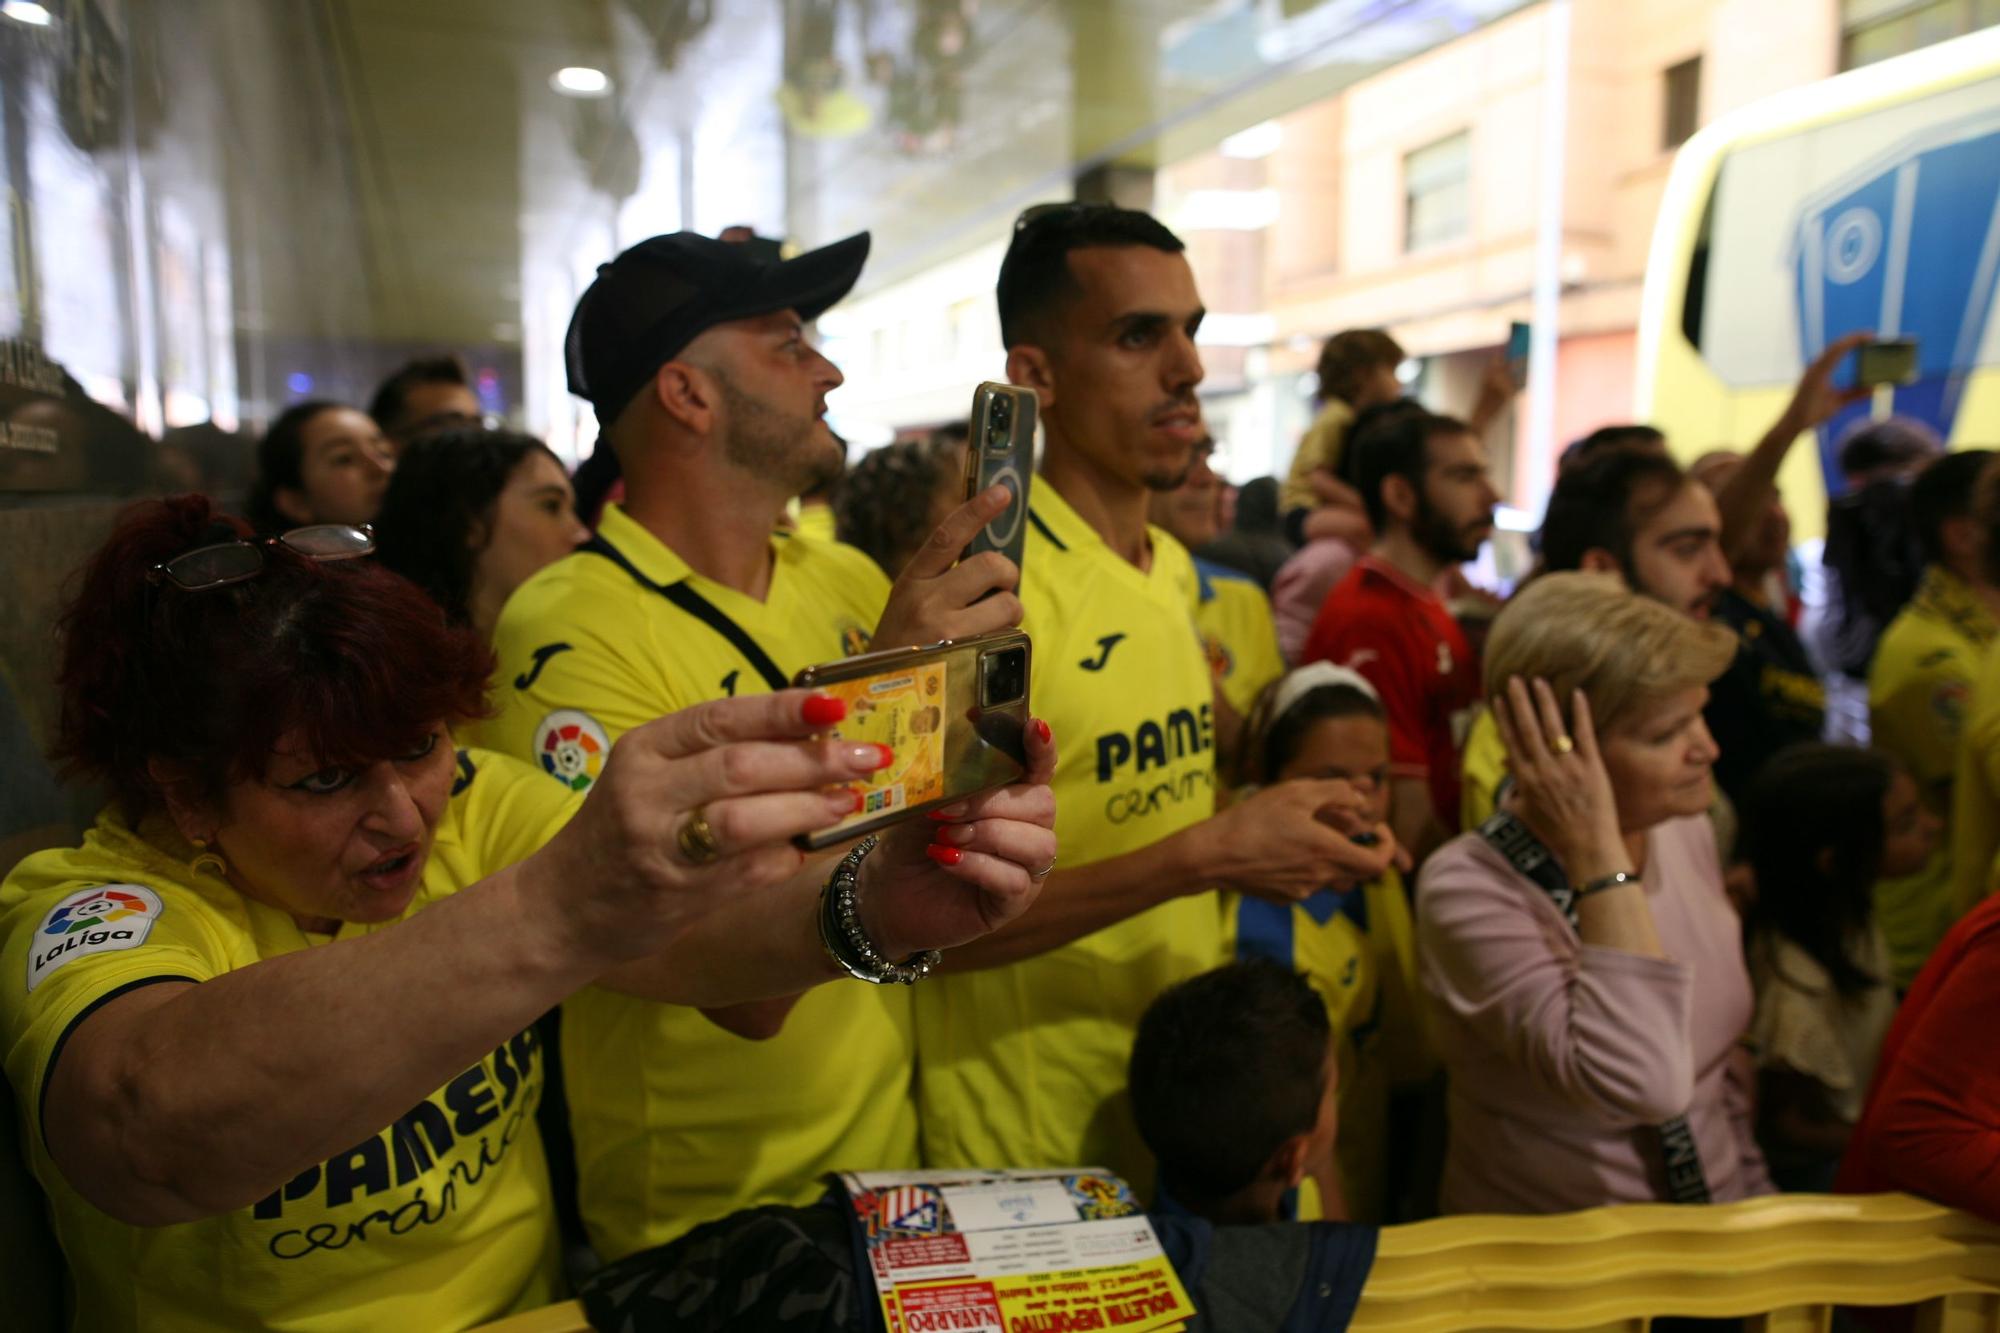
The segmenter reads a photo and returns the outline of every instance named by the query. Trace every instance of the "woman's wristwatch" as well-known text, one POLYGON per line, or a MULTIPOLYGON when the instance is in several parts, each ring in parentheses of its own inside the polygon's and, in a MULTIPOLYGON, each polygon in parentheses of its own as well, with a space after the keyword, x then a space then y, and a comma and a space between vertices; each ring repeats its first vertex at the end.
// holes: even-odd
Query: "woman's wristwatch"
POLYGON ((942 958, 938 950, 922 950, 899 963, 888 960, 868 937, 859 920, 857 886, 859 866, 879 841, 871 835, 856 845, 834 869, 820 895, 818 920, 821 942, 832 961, 851 977, 876 985, 893 984, 911 985, 929 975, 942 958))

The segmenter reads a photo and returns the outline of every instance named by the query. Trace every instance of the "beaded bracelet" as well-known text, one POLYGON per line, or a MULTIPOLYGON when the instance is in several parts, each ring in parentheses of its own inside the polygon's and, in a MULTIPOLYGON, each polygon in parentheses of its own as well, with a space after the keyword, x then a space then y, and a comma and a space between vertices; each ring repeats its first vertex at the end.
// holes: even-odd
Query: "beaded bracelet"
POLYGON ((860 863, 876 847, 878 839, 871 835, 856 845, 836 867, 821 892, 818 918, 821 941, 828 955, 849 976, 875 985, 894 984, 911 985, 927 976, 938 964, 942 955, 936 950, 919 951, 900 963, 889 961, 868 937, 859 920, 856 888, 860 863))

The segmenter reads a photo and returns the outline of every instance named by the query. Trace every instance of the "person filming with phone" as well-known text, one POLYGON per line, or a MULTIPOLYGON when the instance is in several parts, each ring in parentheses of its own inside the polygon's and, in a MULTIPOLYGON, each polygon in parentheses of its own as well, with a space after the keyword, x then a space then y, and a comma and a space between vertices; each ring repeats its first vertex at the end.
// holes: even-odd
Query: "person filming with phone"
POLYGON ((1032 699, 1053 722, 1061 757, 1055 786, 1064 851, 1035 912, 975 951, 953 955, 943 976, 917 991, 920 1094, 927 1162, 939 1166, 1104 1164, 1150 1195, 1153 1171, 1122 1088, 1137 1021, 1160 990, 1225 962, 1233 952, 1219 888, 1296 901, 1328 886, 1365 884, 1391 863, 1394 842, 1347 782, 1284 783, 1217 814, 1217 751, 1231 738, 1194 619, 1199 596, 1195 565, 1183 545, 1147 521, 1149 498, 1183 483, 1205 431, 1195 390, 1204 372, 1194 340, 1205 312, 1180 240, 1150 215, 1109 206, 1066 204, 1031 210, 1019 220, 996 287, 1009 381, 1035 390, 1046 437, 1039 473, 1032 479, 1021 598, 1034 647, 1032 699))
MULTIPOLYGON (((527 581, 504 606, 494 638, 500 661, 498 715, 477 732, 489 747, 536 763, 571 790, 589 789, 622 734, 657 716, 709 701, 782 689, 799 670, 877 648, 968 638, 1017 623, 1016 567, 997 553, 956 561, 969 539, 1006 506, 1000 487, 958 506, 892 583, 862 551, 778 528, 788 501, 821 477, 840 449, 825 421, 827 395, 842 383, 841 372, 810 343, 805 326, 854 286, 869 250, 865 233, 783 262, 750 248, 683 232, 647 239, 603 265, 575 309, 566 344, 570 389, 590 402, 623 470, 625 501, 606 507, 594 541, 527 581)), ((824 987, 797 998, 702 1014, 593 987, 564 1006, 562 1040, 585 1231, 607 1260, 673 1239, 697 1223, 749 1205, 811 1202, 829 1169, 902 1169, 918 1165, 910 990, 894 985, 824 987)), ((1053 861, 1044 840, 971 825, 951 806, 888 835, 863 865, 950 888, 981 875, 1040 876, 1053 861)), ((1047 726, 1027 724, 1030 761, 1048 751, 1047 726)))
MULTIPOLYGON (((28 1154, 73 1277, 75 1327, 120 1333, 142 1329, 463 1330, 552 1300, 558 1284, 556 1215, 535 1114, 549 1075, 535 1020, 585 985, 671 1004, 736 1004, 813 988, 844 973, 821 937, 823 867, 805 865, 790 839, 833 825, 851 808, 851 785, 877 763, 871 748, 818 738, 840 701, 800 690, 714 702, 633 728, 582 797, 507 756, 455 746, 453 731, 482 708, 493 660, 483 640, 374 560, 368 529, 322 524, 261 541, 198 495, 133 506, 86 568, 61 626, 59 755, 115 797, 79 844, 29 855, 0 883, 0 1035, 28 1154)), ((1031 869, 1054 853, 1045 759, 1023 783, 974 797, 963 816, 968 843, 1008 848, 941 886, 919 838, 870 857, 853 888, 861 928, 890 955, 954 946, 1013 917, 1036 895, 1031 869)))

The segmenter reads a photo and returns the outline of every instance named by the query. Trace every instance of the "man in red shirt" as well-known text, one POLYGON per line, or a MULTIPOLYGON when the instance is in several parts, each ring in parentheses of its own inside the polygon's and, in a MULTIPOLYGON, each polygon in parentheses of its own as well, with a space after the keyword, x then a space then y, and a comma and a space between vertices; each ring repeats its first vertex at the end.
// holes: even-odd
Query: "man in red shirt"
POLYGON ((1480 692, 1479 669, 1465 635, 1433 588, 1442 572, 1473 557, 1491 534, 1498 495, 1489 478, 1487 452, 1471 428, 1457 420, 1414 410, 1384 418, 1354 440, 1356 478, 1378 540, 1321 606, 1301 660, 1327 660, 1356 669, 1377 688, 1388 716, 1391 734, 1392 824, 1399 839, 1419 861, 1458 828, 1460 749, 1480 692))

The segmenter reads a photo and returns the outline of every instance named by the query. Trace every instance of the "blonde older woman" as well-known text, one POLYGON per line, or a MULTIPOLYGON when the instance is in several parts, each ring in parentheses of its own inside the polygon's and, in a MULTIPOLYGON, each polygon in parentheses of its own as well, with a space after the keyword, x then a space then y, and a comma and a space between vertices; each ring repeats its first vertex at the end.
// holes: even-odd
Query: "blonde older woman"
POLYGON ((1450 1138, 1441 1198, 1445 1212, 1543 1213, 1624 1202, 1729 1200, 1772 1190, 1750 1129, 1749 1075, 1738 1046, 1754 1001, 1707 811, 1717 748, 1702 719, 1708 685, 1732 662, 1736 641, 1726 629, 1694 622, 1600 574, 1551 574, 1530 585, 1497 618, 1486 650, 1485 681, 1515 777, 1492 821, 1442 847, 1423 868, 1417 900, 1420 965, 1450 1083, 1450 1138))

